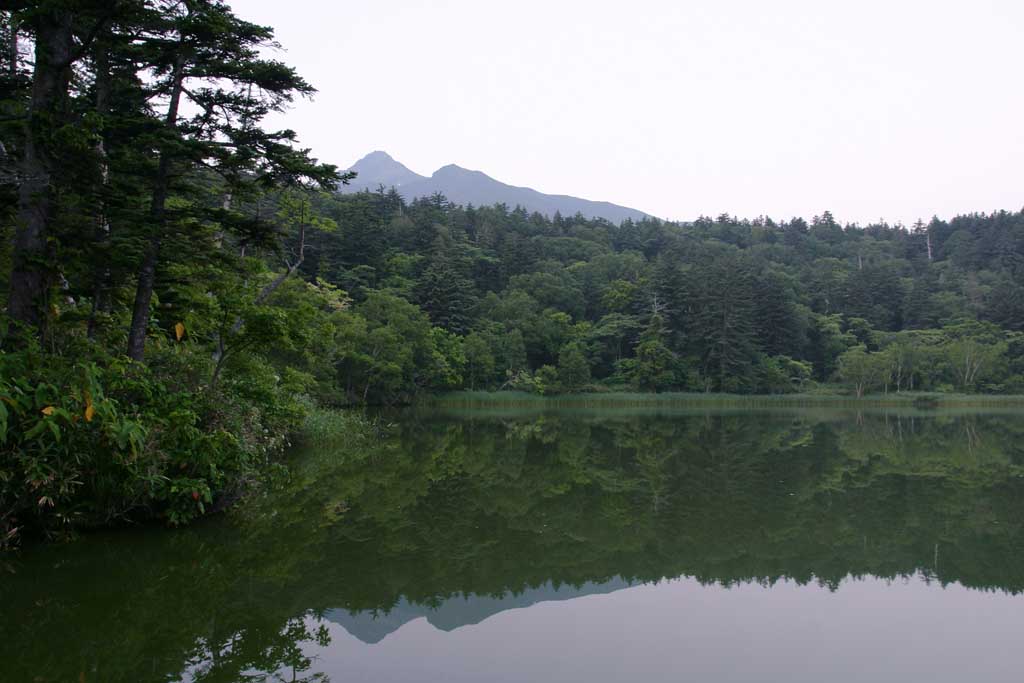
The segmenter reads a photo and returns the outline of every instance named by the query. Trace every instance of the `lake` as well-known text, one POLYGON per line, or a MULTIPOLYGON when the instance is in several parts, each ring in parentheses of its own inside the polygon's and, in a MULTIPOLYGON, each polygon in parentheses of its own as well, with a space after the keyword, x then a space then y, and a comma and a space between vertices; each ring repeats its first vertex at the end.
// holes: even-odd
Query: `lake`
POLYGON ((142 682, 147 681, 832 681, 1019 681, 1024 671, 1024 414, 820 409, 758 411, 551 409, 415 409, 377 415, 371 428, 295 454, 292 478, 272 493, 188 529, 150 528, 92 534, 68 545, 37 547, 0 559, 0 681, 142 682))

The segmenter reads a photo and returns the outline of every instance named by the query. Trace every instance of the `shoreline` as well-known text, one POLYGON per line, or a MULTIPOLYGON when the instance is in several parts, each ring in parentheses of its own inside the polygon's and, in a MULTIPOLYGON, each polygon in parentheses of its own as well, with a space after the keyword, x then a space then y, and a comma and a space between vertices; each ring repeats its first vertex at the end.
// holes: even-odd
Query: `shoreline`
POLYGON ((925 411, 946 408, 1024 408, 1024 395, 974 394, 939 394, 927 392, 905 392, 867 395, 862 397, 839 394, 789 394, 755 395, 688 392, 645 393, 625 392, 589 392, 544 396, 523 392, 505 392, 466 391, 428 396, 413 402, 412 406, 433 407, 561 407, 659 407, 688 406, 753 408, 766 407, 916 408, 925 411))

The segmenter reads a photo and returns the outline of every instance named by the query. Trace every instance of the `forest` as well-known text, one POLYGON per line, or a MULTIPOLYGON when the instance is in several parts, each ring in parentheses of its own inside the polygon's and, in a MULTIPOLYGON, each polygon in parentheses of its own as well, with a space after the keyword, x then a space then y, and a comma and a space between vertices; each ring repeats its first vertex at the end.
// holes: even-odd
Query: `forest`
POLYGON ((273 129, 267 121, 316 90, 280 57, 272 28, 245 21, 219 0, 14 0, 0 15, 0 281, 0 534, 0 547, 15 544, 28 531, 58 536, 80 527, 156 517, 177 525, 227 505, 285 471, 279 455, 318 406, 392 405, 455 390, 513 390, 542 394, 625 391, 760 394, 841 392, 853 396, 901 392, 1024 394, 1024 212, 996 211, 913 224, 843 225, 827 211, 810 219, 702 217, 690 222, 604 220, 532 214, 514 206, 454 206, 442 196, 407 200, 391 187, 341 196, 336 189, 353 178, 301 146, 294 131, 273 129))

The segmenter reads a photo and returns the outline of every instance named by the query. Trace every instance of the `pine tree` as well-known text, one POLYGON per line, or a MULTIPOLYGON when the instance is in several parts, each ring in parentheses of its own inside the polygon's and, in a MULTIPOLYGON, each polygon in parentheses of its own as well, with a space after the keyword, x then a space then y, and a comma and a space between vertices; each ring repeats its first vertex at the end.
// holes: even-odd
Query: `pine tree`
POLYGON ((168 205, 176 177, 198 165, 215 170, 229 185, 257 182, 266 185, 274 182, 297 183, 306 180, 331 188, 341 177, 333 166, 316 164, 306 152, 295 149, 292 131, 268 132, 259 127, 262 119, 271 112, 280 111, 297 96, 311 96, 315 90, 289 66, 260 57, 260 47, 273 40, 273 30, 240 19, 220 0, 194 0, 163 6, 160 24, 144 44, 146 58, 156 77, 148 86, 155 100, 162 101, 161 125, 154 138, 158 158, 152 170, 147 234, 139 268, 128 338, 128 356, 137 361, 143 358, 161 249, 170 227, 168 205))
POLYGON ((641 390, 657 392, 671 387, 676 382, 676 355, 662 342, 665 335, 664 322, 661 314, 653 314, 647 328, 642 335, 636 351, 632 372, 633 383, 641 390))
POLYGON ((721 391, 742 391, 754 382, 754 367, 759 349, 755 320, 753 278, 748 264, 739 256, 729 254, 694 270, 690 279, 693 312, 691 328, 703 366, 703 374, 711 379, 715 388, 721 391))
POLYGON ((420 280, 416 289, 418 303, 434 324, 457 334, 465 334, 471 329, 473 321, 473 312, 476 302, 473 285, 454 261, 446 253, 436 253, 420 280))

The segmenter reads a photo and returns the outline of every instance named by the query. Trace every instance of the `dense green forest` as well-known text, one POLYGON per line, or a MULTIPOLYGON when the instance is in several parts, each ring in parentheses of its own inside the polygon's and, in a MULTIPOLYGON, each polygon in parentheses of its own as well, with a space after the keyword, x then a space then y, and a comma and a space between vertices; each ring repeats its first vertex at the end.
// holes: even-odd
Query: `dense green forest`
POLYGON ((827 211, 811 220, 704 218, 685 224, 650 220, 617 224, 577 217, 532 215, 513 207, 453 206, 440 195, 408 202, 392 189, 338 196, 336 186, 351 178, 299 146, 294 132, 266 127, 267 117, 314 93, 314 87, 277 59, 272 29, 246 22, 217 0, 24 0, 6 3, 0 15, 0 266, 6 273, 0 292, 5 308, 0 366, 0 545, 14 542, 24 529, 64 530, 156 515, 177 524, 224 505, 279 470, 272 462, 313 406, 405 403, 424 393, 464 389, 513 389, 541 393, 612 390, 773 393, 840 390, 854 394, 911 390, 1006 393, 1024 392, 1024 213, 975 214, 913 225, 841 225, 827 211))
POLYGON ((351 300, 350 321, 360 320, 350 346, 364 350, 359 356, 343 355, 342 393, 352 399, 391 401, 427 389, 517 388, 542 393, 611 389, 772 394, 805 391, 822 382, 851 393, 913 390, 1006 393, 1024 391, 1021 336, 1024 223, 1023 213, 964 216, 907 229, 885 225, 840 227, 828 212, 810 221, 741 220, 726 216, 680 224, 651 220, 613 225, 604 221, 534 215, 506 207, 454 207, 438 196, 406 204, 395 191, 319 198, 318 211, 342 229, 314 235, 307 244, 311 254, 299 269, 306 279, 339 286, 351 300), (389 346, 370 341, 385 316, 389 322, 417 319, 419 331, 389 346))

